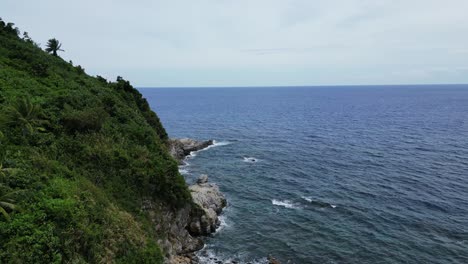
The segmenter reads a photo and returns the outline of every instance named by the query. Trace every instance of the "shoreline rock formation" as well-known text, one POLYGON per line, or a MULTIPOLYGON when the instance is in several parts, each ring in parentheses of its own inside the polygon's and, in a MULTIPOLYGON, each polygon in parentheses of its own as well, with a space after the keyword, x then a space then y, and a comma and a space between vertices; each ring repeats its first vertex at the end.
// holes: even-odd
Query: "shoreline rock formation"
MULTIPOLYGON (((204 243, 200 237, 209 235, 215 232, 220 225, 219 215, 227 204, 226 198, 220 191, 216 183, 210 183, 208 175, 200 175, 195 184, 188 186, 195 206, 190 209, 186 208, 172 214, 165 215, 165 224, 170 223, 167 227, 170 231, 169 238, 163 248, 168 248, 171 254, 168 264, 200 264, 199 260, 195 253, 203 248, 204 243)), ((182 139, 169 139, 169 153, 182 165, 184 160, 192 151, 198 151, 206 148, 214 144, 213 140, 200 141, 186 138, 182 139)), ((267 260, 269 264, 279 264, 280 262, 272 256, 268 256, 267 260)), ((217 263, 223 263, 221 260, 213 259, 217 263)), ((235 260, 230 264, 237 263, 235 260)))
POLYGON ((220 191, 218 186, 213 183, 208 183, 208 175, 201 175, 196 184, 189 186, 192 198, 195 204, 203 211, 199 218, 193 219, 189 227, 189 233, 195 236, 205 236, 215 232, 217 227, 219 227, 220 223, 218 216, 222 211, 222 210, 227 204, 225 197, 220 191))
MULTIPOLYGON (((208 175, 201 175, 195 184, 188 186, 194 203, 191 208, 184 209, 164 216, 164 223, 156 223, 160 225, 166 225, 170 231, 168 238, 163 246, 167 252, 170 252, 169 263, 174 264, 193 264, 200 263, 194 253, 203 248, 204 244, 200 236, 206 236, 215 232, 220 223, 218 216, 227 204, 225 197, 220 191, 218 186, 213 183, 208 183, 208 175)), ((191 139, 186 138, 182 139, 169 139, 169 152, 181 165, 184 159, 193 151, 201 150, 209 146, 214 144, 213 140, 202 141, 198 141, 191 139)))
POLYGON ((198 151, 206 148, 214 144, 214 140, 199 141, 187 138, 183 138, 181 139, 169 139, 169 153, 170 153, 172 157, 179 161, 179 164, 182 164, 185 157, 189 155, 193 151, 198 151))

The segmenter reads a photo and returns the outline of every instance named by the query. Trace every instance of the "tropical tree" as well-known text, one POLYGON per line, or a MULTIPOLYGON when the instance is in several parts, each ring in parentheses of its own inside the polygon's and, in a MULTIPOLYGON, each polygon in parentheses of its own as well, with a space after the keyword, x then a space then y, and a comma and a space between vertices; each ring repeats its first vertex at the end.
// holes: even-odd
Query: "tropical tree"
POLYGON ((3 29, 5 32, 17 35, 20 33, 19 29, 16 27, 13 26, 16 24, 12 23, 5 23, 0 17, 0 34, 3 29))
POLYGON ((0 117, 0 127, 4 128, 15 127, 20 127, 22 131, 23 135, 33 134, 36 131, 42 131, 46 130, 40 126, 46 123, 46 121, 42 119, 42 110, 40 106, 31 102, 28 96, 17 100, 11 104, 12 105, 7 106, 0 117))
POLYGON ((46 45, 47 46, 45 50, 46 51, 49 53, 52 53, 53 56, 58 56, 57 53, 57 51, 65 51, 61 49, 62 44, 56 39, 54 38, 50 39, 49 39, 46 45))

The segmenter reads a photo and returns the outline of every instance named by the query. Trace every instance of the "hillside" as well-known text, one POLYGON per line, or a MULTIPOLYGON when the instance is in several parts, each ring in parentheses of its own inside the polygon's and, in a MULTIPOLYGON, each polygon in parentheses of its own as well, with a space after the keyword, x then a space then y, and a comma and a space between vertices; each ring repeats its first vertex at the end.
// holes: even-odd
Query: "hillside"
POLYGON ((10 24, 0 21, 0 203, 0 263, 162 263, 164 251, 157 245, 168 234, 154 223, 162 212, 156 208, 165 208, 163 213, 174 212, 192 205, 190 194, 182 176, 178 173, 177 162, 168 154, 167 147, 168 136, 156 114, 150 110, 148 103, 129 82, 120 77, 114 82, 110 82, 101 77, 92 77, 86 74, 84 69, 44 51, 26 35, 19 37, 19 31, 10 24), (151 211, 144 209, 147 203, 155 205, 151 211))

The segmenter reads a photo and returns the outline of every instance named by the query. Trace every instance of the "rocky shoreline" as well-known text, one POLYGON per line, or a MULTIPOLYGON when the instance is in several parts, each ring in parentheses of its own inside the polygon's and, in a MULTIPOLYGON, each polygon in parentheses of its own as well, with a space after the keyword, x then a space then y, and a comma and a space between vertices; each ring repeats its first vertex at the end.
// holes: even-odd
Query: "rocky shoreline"
MULTIPOLYGON (((217 227, 220 225, 219 215, 227 204, 225 196, 220 191, 218 186, 214 183, 209 183, 207 175, 201 175, 195 184, 188 186, 194 203, 189 213, 184 212, 178 216, 172 216, 167 218, 168 222, 175 219, 175 223, 180 223, 185 226, 177 224, 172 233, 174 238, 172 241, 176 241, 175 245, 167 245, 172 254, 168 258, 168 263, 173 264, 196 264, 200 262, 194 253, 203 248, 204 244, 200 237, 209 235, 215 232, 217 227)), ((206 148, 214 144, 214 140, 200 141, 185 138, 183 139, 169 139, 169 153, 182 165, 184 160, 193 151, 198 151, 206 148)))
POLYGON ((198 151, 206 148, 214 144, 214 140, 199 141, 187 138, 183 138, 181 139, 170 139, 169 142, 169 152, 173 158, 174 157, 179 163, 179 164, 183 164, 184 159, 193 151, 198 151))
MULTIPOLYGON (((218 186, 214 183, 210 183, 208 179, 208 175, 200 175, 195 184, 189 186, 190 191, 194 204, 190 210, 184 209, 173 215, 168 215, 165 222, 169 223, 173 220, 176 226, 171 229, 169 241, 164 249, 169 249, 169 253, 166 263, 173 264, 201 264, 195 253, 203 248, 204 243, 200 237, 207 236, 215 232, 220 225, 219 215, 227 204, 226 198, 220 191, 218 186)), ((194 151, 198 151, 206 148, 216 143, 212 140, 201 141, 186 138, 182 139, 169 139, 169 152, 180 164, 184 164, 184 159, 194 151)), ((278 260, 271 256, 267 256, 267 260, 269 264, 281 264, 278 260)), ((223 264, 225 263, 218 259, 211 259, 212 263, 223 264)), ((237 264, 236 260, 225 264, 237 264)))

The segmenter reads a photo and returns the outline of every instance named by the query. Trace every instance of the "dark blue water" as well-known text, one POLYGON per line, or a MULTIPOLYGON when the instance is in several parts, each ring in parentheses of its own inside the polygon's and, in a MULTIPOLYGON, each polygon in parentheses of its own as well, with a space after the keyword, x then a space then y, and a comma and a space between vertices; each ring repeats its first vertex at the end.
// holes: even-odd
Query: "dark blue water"
POLYGON ((220 231, 207 240, 207 247, 199 254, 244 262, 255 261, 262 262, 269 253, 285 263, 289 260, 293 263, 468 263, 468 86, 392 86, 386 87, 236 88, 210 89, 140 89, 158 114, 171 137, 188 137, 202 139, 214 139, 225 144, 198 153, 184 169, 189 183, 202 173, 208 174, 211 181, 218 183, 228 199, 229 205, 223 216, 223 224, 220 231), (245 158, 255 158, 254 162, 245 158))

